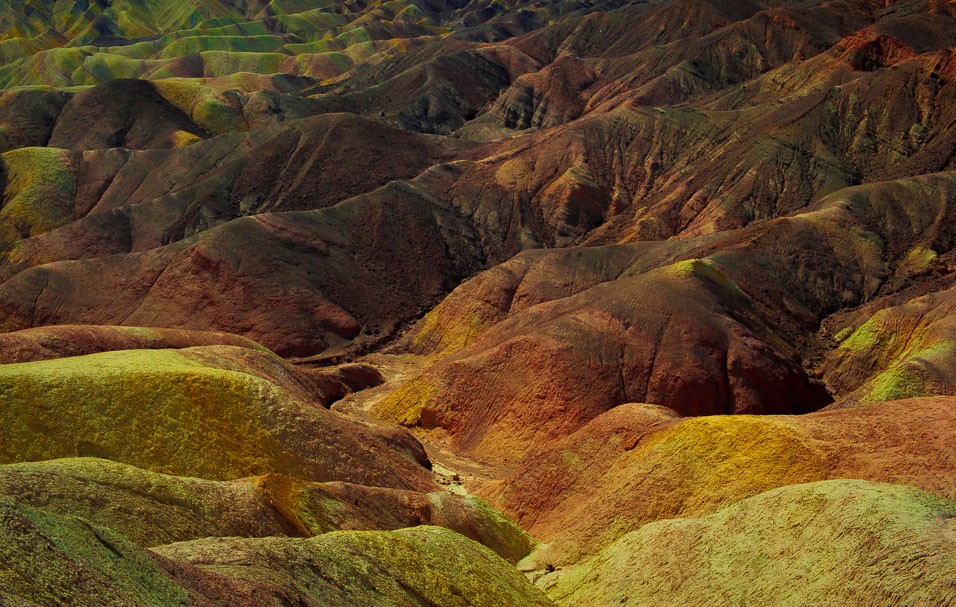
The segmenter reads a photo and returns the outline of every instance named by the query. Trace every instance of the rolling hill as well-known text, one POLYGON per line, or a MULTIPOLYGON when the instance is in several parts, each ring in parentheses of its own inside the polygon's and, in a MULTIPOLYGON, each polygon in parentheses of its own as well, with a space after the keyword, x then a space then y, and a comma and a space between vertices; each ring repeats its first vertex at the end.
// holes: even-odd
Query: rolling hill
POLYGON ((561 605, 956 605, 956 8, 951 0, 25 0, 0 3, 0 511, 0 605, 561 605))

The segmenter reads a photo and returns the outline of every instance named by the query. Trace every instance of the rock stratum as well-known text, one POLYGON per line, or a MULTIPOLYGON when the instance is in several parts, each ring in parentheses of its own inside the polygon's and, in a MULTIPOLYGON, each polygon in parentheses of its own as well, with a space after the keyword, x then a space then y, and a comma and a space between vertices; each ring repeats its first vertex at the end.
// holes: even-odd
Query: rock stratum
POLYGON ((25 0, 0 7, 0 605, 490 605, 956 605, 956 57, 956 4, 951 0, 542 0, 25 0))

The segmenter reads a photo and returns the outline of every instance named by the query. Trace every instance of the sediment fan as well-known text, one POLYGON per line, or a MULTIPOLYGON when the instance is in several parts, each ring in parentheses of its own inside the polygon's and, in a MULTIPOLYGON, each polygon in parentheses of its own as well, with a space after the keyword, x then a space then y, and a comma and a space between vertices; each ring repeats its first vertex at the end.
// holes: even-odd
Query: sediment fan
POLYGON ((943 0, 633 0, 519 2, 510 0, 0 0, 0 606, 259 605, 545 606, 696 605, 956 605, 956 2, 943 0))

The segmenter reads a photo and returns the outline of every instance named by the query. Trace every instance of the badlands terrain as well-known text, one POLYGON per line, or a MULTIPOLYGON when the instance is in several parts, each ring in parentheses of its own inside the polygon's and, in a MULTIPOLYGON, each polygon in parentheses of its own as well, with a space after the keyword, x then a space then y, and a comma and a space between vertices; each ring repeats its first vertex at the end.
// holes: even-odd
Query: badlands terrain
POLYGON ((0 0, 0 606, 726 606, 956 606, 956 0, 0 0))

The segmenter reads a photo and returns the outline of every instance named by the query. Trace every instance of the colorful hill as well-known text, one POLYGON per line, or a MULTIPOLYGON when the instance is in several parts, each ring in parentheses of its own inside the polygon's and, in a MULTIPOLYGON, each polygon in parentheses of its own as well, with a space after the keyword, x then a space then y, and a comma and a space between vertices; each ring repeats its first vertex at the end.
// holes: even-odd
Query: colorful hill
POLYGON ((956 485, 956 298, 956 4, 951 0, 346 0, 0 0, 0 562, 0 605, 709 605, 956 605, 952 519, 956 485))
POLYGON ((396 529, 424 524, 440 525, 456 531, 495 550, 503 558, 513 563, 528 555, 534 545, 532 538, 477 499, 443 492, 424 493, 335 482, 317 483, 271 474, 226 482, 187 477, 168 476, 114 462, 93 458, 74 458, 5 465, 0 470, 0 495, 55 515, 80 516, 95 525, 115 530, 143 548, 210 537, 264 537, 275 536, 310 537, 337 530, 369 530, 396 529))
POLYGON ((351 424, 306 397, 309 386, 295 377, 273 354, 254 350, 224 346, 165 350, 127 350, 0 366, 3 423, 6 430, 0 460, 6 463, 73 457, 103 457, 164 473, 224 480, 274 472, 317 481, 337 480, 392 487, 426 489, 434 487, 424 466, 428 462, 419 444, 408 435, 370 430, 351 424))
POLYGON ((889 402, 865 408, 819 412, 802 416, 712 416, 681 420, 664 407, 636 404, 623 405, 603 414, 563 441, 540 451, 505 479, 485 486, 479 492, 546 544, 534 559, 538 565, 564 565, 600 550, 619 537, 652 521, 699 516, 777 487, 831 479, 852 478, 916 486, 950 499, 956 496, 956 475, 953 471, 953 417, 956 413, 952 397, 889 402))
POLYGON ((955 503, 912 488, 859 481, 828 481, 784 487, 732 505, 709 516, 653 523, 627 535, 586 564, 562 577, 553 593, 561 605, 608 605, 621 602, 632 605, 673 604, 719 605, 741 601, 763 604, 799 605, 864 601, 882 605, 932 604, 955 597, 952 523, 955 503))
POLYGON ((270 605, 279 600, 312 606, 386 603, 396 605, 441 604, 460 599, 476 605, 553 605, 545 596, 493 552, 455 533, 432 526, 391 532, 339 532, 308 539, 277 538, 219 538, 167 545, 149 550, 139 548, 121 535, 78 518, 57 516, 4 499, 0 503, 4 521, 0 551, 5 567, 0 578, 0 588, 5 601, 57 604, 79 595, 90 604, 113 605, 229 605, 238 600, 249 605, 270 605), (322 562, 321 569, 308 565, 322 562), (216 562, 227 554, 227 562, 216 562))

